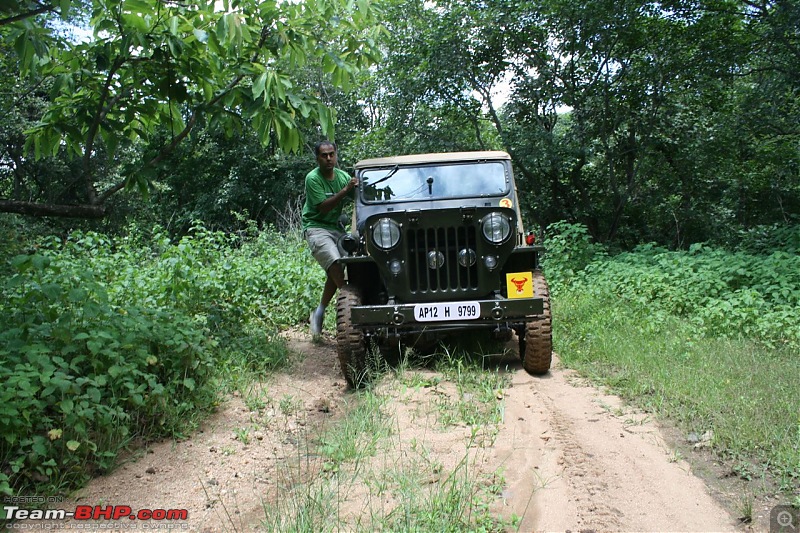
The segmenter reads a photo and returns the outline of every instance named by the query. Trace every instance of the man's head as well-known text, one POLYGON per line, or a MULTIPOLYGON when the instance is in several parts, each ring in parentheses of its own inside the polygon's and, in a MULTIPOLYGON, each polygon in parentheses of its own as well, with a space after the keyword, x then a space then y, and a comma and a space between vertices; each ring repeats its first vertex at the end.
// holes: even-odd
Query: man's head
POLYGON ((335 143, 325 140, 317 143, 314 148, 315 156, 320 169, 324 172, 331 172, 337 163, 337 149, 335 143))

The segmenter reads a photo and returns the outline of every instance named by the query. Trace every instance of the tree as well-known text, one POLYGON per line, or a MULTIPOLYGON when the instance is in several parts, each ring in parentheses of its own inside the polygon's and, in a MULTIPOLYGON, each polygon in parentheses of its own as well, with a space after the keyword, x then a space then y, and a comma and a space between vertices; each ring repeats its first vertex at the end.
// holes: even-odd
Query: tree
POLYGON ((368 109, 379 125, 367 138, 391 152, 442 149, 501 147, 511 154, 518 173, 524 211, 541 227, 562 219, 585 223, 595 238, 630 245, 646 240, 683 246, 755 224, 789 222, 798 210, 800 155, 796 150, 800 107, 797 66, 800 48, 800 4, 795 0, 669 0, 652 4, 626 0, 442 0, 404 3, 387 17, 391 35, 368 109), (506 105, 498 110, 492 97, 505 81, 511 88, 506 105))
POLYGON ((371 95, 367 99, 372 109, 373 129, 380 128, 388 145, 385 149, 393 153, 406 153, 416 151, 443 151, 498 148, 497 132, 484 111, 487 107, 493 114, 492 97, 507 67, 507 60, 503 53, 503 42, 495 28, 502 24, 499 13, 490 7, 495 3, 442 1, 433 3, 416 0, 394 4, 387 12, 388 38, 383 41, 386 59, 379 67, 371 95))
POLYGON ((376 18, 380 12, 370 1, 320 0, 300 3, 250 0, 199 1, 95 0, 88 2, 31 0, 17 4, 16 12, 0 2, 0 35, 16 49, 20 72, 50 85, 50 101, 40 121, 27 132, 26 147, 37 159, 64 154, 81 162, 76 182, 80 204, 56 205, 10 198, 0 199, 0 210, 27 214, 104 217, 108 199, 126 187, 137 187, 145 193, 167 163, 170 155, 199 123, 214 125, 235 136, 246 120, 255 128, 262 143, 274 138, 283 151, 298 151, 301 146, 298 120, 318 120, 323 135, 334 138, 335 111, 327 106, 321 94, 295 84, 292 73, 309 62, 316 61, 336 86, 346 88, 357 71, 377 60, 375 40, 382 30, 376 18), (85 13, 92 38, 84 40, 66 40, 56 18, 78 17, 85 13), (135 160, 125 162, 119 150, 134 142, 141 152, 135 160), (116 166, 119 172, 100 172, 100 168, 116 166), (169 130, 166 137, 156 135, 160 127, 169 130))

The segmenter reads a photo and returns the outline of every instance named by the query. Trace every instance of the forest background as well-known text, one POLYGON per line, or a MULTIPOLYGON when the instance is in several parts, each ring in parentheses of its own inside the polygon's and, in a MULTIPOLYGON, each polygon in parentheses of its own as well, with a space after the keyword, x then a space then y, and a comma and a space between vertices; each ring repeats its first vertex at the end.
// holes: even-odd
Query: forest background
MULTIPOLYGON (((679 0, 647 3, 624 0, 345 1, 315 0, 305 2, 90 0, 0 0, 0 208, 3 233, 2 373, 0 491, 54 491, 84 479, 86 464, 109 469, 117 450, 138 434, 171 434, 187 413, 212 407, 214 367, 236 350, 243 366, 263 368, 264 339, 252 331, 279 329, 300 321, 315 298, 313 290, 295 291, 319 277, 293 237, 305 174, 313 167, 312 143, 335 137, 345 170, 362 158, 422 152, 500 149, 512 155, 525 222, 550 246, 546 267, 564 323, 610 295, 622 296, 639 313, 647 309, 649 334, 678 317, 696 334, 753 341, 775 354, 766 381, 781 391, 774 418, 741 438, 741 428, 717 432, 720 447, 777 475, 783 490, 797 491, 800 468, 800 420, 788 375, 798 375, 800 279, 800 3, 795 0, 679 0), (576 293, 591 296, 595 303, 575 302, 576 293), (164 419, 165 401, 171 405, 171 422, 164 419), (221 355, 220 340, 232 341, 221 355)), ((691 417, 691 427, 708 427, 714 406, 691 417)), ((762 389, 743 412, 764 405, 762 389)), ((563 349, 574 341, 562 330, 563 349)))
POLYGON ((179 2, 35 0, 9 3, 2 11, 2 114, 0 118, 0 211, 104 217, 94 228, 115 231, 132 222, 166 225, 174 235, 184 233, 195 219, 228 232, 242 227, 241 213, 262 225, 281 222, 283 209, 297 205, 306 171, 314 164, 310 146, 319 139, 336 136, 344 169, 361 158, 431 151, 502 149, 512 154, 528 222, 543 229, 560 219, 582 223, 596 240, 628 248, 647 241, 682 249, 696 242, 737 243, 763 228, 796 224, 800 206, 799 156, 800 8, 795 1, 576 2, 567 0, 411 3, 307 2, 297 6, 236 1, 190 8, 179 2))

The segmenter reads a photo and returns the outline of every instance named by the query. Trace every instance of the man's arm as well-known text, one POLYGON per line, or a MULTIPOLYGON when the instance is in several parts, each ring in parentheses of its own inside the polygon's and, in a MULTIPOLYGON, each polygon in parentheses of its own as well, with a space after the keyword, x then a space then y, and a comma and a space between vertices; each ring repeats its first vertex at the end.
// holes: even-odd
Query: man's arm
POLYGON ((358 180, 356 177, 352 177, 345 187, 332 196, 323 201, 317 205, 317 210, 322 214, 326 214, 335 208, 358 184, 358 180))

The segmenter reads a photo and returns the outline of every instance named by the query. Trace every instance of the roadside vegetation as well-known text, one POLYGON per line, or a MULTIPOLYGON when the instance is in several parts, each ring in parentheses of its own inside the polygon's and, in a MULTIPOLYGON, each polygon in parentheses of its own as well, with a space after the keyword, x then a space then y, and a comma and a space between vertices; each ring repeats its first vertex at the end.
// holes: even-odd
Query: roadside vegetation
POLYGON ((118 452, 133 443, 162 437, 183 438, 222 399, 221 393, 232 387, 243 387, 286 362, 287 350, 277 332, 300 321, 317 297, 313 288, 321 283, 319 270, 311 267, 310 257, 300 238, 252 229, 234 237, 196 225, 189 234, 174 242, 160 229, 145 233, 134 229, 116 239, 99 233, 75 231, 61 237, 30 238, 11 223, 4 224, 0 246, 4 254, 0 287, 0 419, 0 494, 60 494, 113 467, 118 452))
MULTIPOLYGON (((287 363, 288 353, 279 331, 302 322, 323 279, 297 235, 251 227, 235 235, 212 231, 197 223, 187 236, 171 241, 160 228, 147 233, 133 228, 118 237, 76 230, 61 237, 32 237, 6 218, 0 243, 5 257, 0 305, 1 406, 0 411, 0 491, 6 495, 63 494, 96 474, 111 470, 120 451, 156 438, 185 438, 230 390, 238 390, 257 407, 252 385, 287 363)), ((650 244, 615 256, 593 242, 583 226, 562 223, 551 226, 545 268, 552 287, 556 349, 563 363, 602 383, 638 406, 674 421, 689 435, 709 435, 713 451, 741 478, 763 481, 764 490, 780 489, 791 504, 800 504, 800 390, 797 386, 800 300, 796 231, 766 235, 733 252, 710 244, 673 252, 650 244)), ((265 510, 265 521, 284 530, 303 530, 328 521, 366 530, 381 528, 458 530, 469 525, 492 531, 504 527, 492 518, 487 502, 499 479, 483 479, 473 467, 470 451, 492 445, 501 417, 506 376, 485 367, 484 348, 469 350, 462 346, 443 347, 432 357, 420 358, 410 351, 397 367, 378 369, 386 376, 376 386, 351 397, 347 417, 307 443, 324 460, 311 485, 294 484, 290 497, 265 510), (464 460, 451 471, 424 462, 425 454, 419 443, 403 442, 394 430, 398 394, 431 387, 448 389, 430 407, 436 427, 467 426, 464 460), (336 501, 356 482, 377 506, 389 493, 394 503, 364 510, 361 523, 339 513, 336 501), (389 466, 375 463, 389 447, 402 446, 415 461, 389 466), (437 480, 433 487, 419 481, 419 476, 437 480), (424 370, 433 363, 437 374, 424 370)))
POLYGON ((591 241, 584 226, 558 223, 551 228, 546 266, 553 294, 555 348, 563 363, 608 386, 632 403, 677 422, 687 436, 710 436, 712 449, 741 478, 762 482, 763 491, 779 489, 792 504, 800 506, 800 390, 797 379, 800 373, 800 227, 742 235, 740 248, 732 252, 717 246, 696 245, 685 251, 671 251, 652 245, 642 245, 631 252, 612 255, 591 241))
MULTIPOLYGON (((113 469, 119 453, 158 438, 187 438, 201 420, 233 390, 239 391, 249 409, 258 410, 265 402, 278 404, 278 399, 260 396, 253 385, 288 362, 289 353, 278 331, 301 322, 318 295, 313 289, 323 282, 301 239, 268 229, 231 236, 196 225, 190 234, 172 243, 158 228, 148 235, 134 229, 119 238, 90 232, 71 232, 63 238, 32 238, 6 219, 0 248, 5 252, 0 310, 0 352, 3 387, 0 414, 2 471, 0 489, 4 495, 64 495, 96 475, 113 469)), ((502 417, 502 393, 509 379, 498 371, 484 368, 486 354, 452 347, 422 358, 410 350, 396 368, 381 367, 377 386, 349 397, 345 417, 319 433, 307 433, 303 456, 288 462, 274 489, 281 496, 265 508, 265 525, 284 531, 330 530, 332 523, 359 531, 390 530, 501 531, 506 523, 494 518, 488 507, 503 484, 499 472, 483 476, 476 467, 476 452, 490 448, 502 417), (463 457, 451 468, 433 461, 423 442, 407 442, 397 430, 397 409, 410 409, 407 396, 426 389, 441 390, 417 415, 434 432, 455 426, 465 428, 463 457), (343 511, 345 499, 355 485, 367 495, 368 506, 358 517, 343 511), (403 460, 389 465, 382 458, 401 449, 403 460), (307 458, 310 450, 321 462, 312 465, 307 458)), ((295 416, 296 403, 285 397, 279 401, 279 413, 295 416)), ((244 441, 250 437, 244 429, 236 437, 244 441)))

